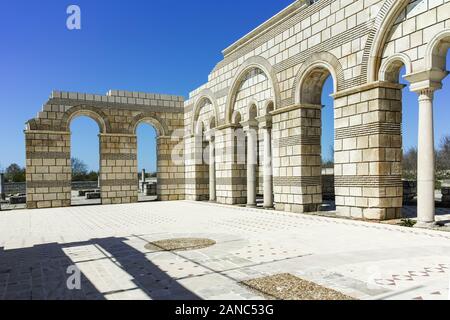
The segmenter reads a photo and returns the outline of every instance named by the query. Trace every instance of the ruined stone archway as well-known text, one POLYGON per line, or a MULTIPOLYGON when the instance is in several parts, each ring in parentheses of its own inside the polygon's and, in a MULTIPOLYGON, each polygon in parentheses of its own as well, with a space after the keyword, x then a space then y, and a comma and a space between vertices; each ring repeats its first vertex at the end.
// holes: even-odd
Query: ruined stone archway
POLYGON ((112 204, 137 202, 137 143, 135 129, 139 121, 150 121, 160 133, 158 140, 158 160, 161 171, 160 182, 164 189, 161 193, 160 200, 173 200, 184 199, 184 163, 180 161, 174 162, 172 158, 172 152, 179 147, 179 141, 169 136, 172 132, 183 129, 183 97, 112 90, 106 96, 80 93, 54 92, 37 117, 29 121, 25 132, 27 153, 27 208, 42 208, 70 206, 71 180, 70 145, 70 133, 68 129, 71 121, 74 117, 82 115, 90 117, 97 122, 100 128, 100 181, 102 204, 112 204), (49 174, 50 169, 56 173, 49 174))

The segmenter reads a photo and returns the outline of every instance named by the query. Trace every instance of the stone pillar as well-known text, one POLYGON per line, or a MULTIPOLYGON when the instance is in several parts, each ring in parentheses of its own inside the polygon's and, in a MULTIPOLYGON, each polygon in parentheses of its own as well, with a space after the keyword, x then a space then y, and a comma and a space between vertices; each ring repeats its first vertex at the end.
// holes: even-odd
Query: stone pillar
POLYGON ((100 157, 101 165, 100 169, 101 183, 101 190, 102 204, 116 204, 133 203, 138 202, 138 186, 136 183, 136 177, 138 176, 137 161, 137 139, 136 135, 124 134, 100 134, 100 157))
POLYGON ((5 200, 5 184, 4 173, 0 173, 0 200, 5 200))
POLYGON ((247 171, 247 207, 256 207, 256 177, 257 155, 257 125, 256 121, 250 121, 244 124, 243 125, 245 133, 246 131, 247 143, 247 161, 246 165, 247 171))
POLYGON ((142 169, 141 176, 142 180, 141 187, 143 193, 145 188, 146 176, 145 178, 146 173, 145 169, 142 169))
POLYGON ((157 154, 158 161, 157 168, 157 190, 158 200, 164 201, 185 200, 185 169, 184 144, 179 141, 180 138, 175 139, 170 136, 161 136, 157 138, 157 154))
POLYGON ((403 188, 401 164, 402 156, 402 147, 401 124, 402 119, 401 90, 403 86, 396 84, 381 82, 377 82, 339 92, 334 95, 335 127, 335 184, 337 215, 361 219, 378 220, 401 218, 403 188))
POLYGON ((321 125, 321 105, 294 105, 277 109, 273 113, 272 147, 273 155, 273 177, 275 209, 297 213, 312 212, 317 211, 322 202, 321 173, 321 147, 320 143, 321 125))
POLYGON ((215 148, 215 141, 214 132, 215 131, 211 130, 207 132, 207 139, 209 142, 209 201, 214 202, 216 201, 216 169, 215 148))
POLYGON ((263 205, 265 209, 273 209, 273 178, 272 155, 272 119, 270 115, 266 115, 258 118, 259 126, 263 132, 263 149, 264 153, 263 160, 263 187, 264 201, 263 205))
POLYGON ((245 147, 245 134, 239 126, 233 125, 224 125, 216 128, 215 144, 216 164, 216 186, 217 202, 230 205, 246 204, 246 174, 245 155, 240 154, 245 147))
POLYGON ((418 155, 417 184, 418 198, 417 202, 418 208, 418 221, 420 224, 435 223, 435 161, 434 138, 433 111, 433 105, 434 89, 425 89, 419 92, 419 107, 418 148, 418 155))
POLYGON ((41 130, 25 130, 26 148, 26 179, 27 209, 46 208, 67 207, 71 205, 71 171, 70 148, 70 132, 47 131, 41 130))

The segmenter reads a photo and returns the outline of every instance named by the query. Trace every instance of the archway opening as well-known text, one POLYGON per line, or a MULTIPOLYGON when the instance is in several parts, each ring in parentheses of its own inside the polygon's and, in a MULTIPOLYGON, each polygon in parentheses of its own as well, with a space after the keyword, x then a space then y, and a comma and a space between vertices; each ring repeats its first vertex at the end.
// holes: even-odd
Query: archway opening
MULTIPOLYGON (((442 81, 442 89, 437 91, 434 98, 434 123, 435 137, 436 159, 436 210, 437 220, 447 220, 450 215, 450 131, 448 128, 448 120, 450 117, 449 99, 450 101, 450 77, 448 74, 442 81)), ((441 48, 441 54, 445 56, 445 61, 442 67, 444 71, 450 72, 450 37, 445 39, 446 43, 442 45, 444 52, 441 48)))
POLYGON ((305 159, 302 163, 306 176, 311 178, 303 187, 303 194, 305 194, 306 201, 310 201, 307 211, 336 211, 336 202, 335 173, 336 167, 340 169, 345 162, 349 159, 340 156, 346 152, 338 148, 337 152, 337 161, 335 164, 335 143, 334 128, 336 119, 335 115, 334 100, 331 94, 335 93, 335 80, 331 71, 325 64, 320 63, 309 68, 301 79, 300 86, 300 94, 299 101, 304 110, 305 123, 307 127, 302 145, 305 155, 305 159))
POLYGON ((158 161, 164 161, 164 159, 158 159, 157 152, 157 139, 158 135, 157 131, 153 125, 144 121, 143 121, 136 126, 137 146, 138 190, 138 201, 143 202, 154 201, 158 200, 158 161))
POLYGON ((71 140, 71 155, 72 179, 71 206, 93 205, 97 205, 101 204, 101 197, 99 177, 100 160, 99 143, 99 137, 100 129, 98 123, 88 116, 75 116, 70 122, 71 140))
POLYGON ((334 151, 334 137, 335 139, 334 130, 335 125, 334 106, 334 100, 331 95, 335 92, 332 75, 328 75, 323 83, 321 94, 321 102, 322 106, 321 123, 321 156, 322 200, 321 211, 334 211, 336 208, 335 200, 334 167, 335 162, 334 151))

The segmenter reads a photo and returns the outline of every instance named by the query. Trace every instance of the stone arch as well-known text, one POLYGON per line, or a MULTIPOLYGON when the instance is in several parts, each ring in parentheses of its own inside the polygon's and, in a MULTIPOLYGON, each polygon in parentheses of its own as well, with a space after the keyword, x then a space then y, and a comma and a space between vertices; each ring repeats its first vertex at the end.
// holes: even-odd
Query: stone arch
POLYGON ((37 123, 35 119, 33 119, 29 120, 26 124, 26 130, 38 130, 38 128, 37 123))
POLYGON ((403 53, 399 53, 391 56, 383 61, 381 65, 378 77, 380 81, 385 81, 395 83, 399 82, 398 81, 400 70, 404 65, 406 69, 406 74, 412 73, 412 65, 411 60, 408 55, 403 53))
POLYGON ((232 116, 231 123, 232 124, 236 125, 240 125, 241 121, 243 120, 240 112, 239 111, 235 111, 232 116))
POLYGON ((259 104, 256 100, 252 99, 251 99, 248 104, 247 107, 247 112, 246 119, 249 120, 253 120, 257 118, 259 116, 260 112, 259 108, 259 104))
POLYGON ((273 110, 274 112, 274 104, 272 100, 267 100, 264 105, 263 111, 263 115, 270 115, 273 110))
POLYGON ((400 14, 407 6, 410 2, 410 0, 386 0, 386 1, 381 8, 369 33, 364 51, 362 63, 362 70, 363 76, 366 75, 367 79, 367 83, 376 82, 378 78, 382 55, 387 39, 391 32, 393 26, 400 14))
POLYGON ((338 59, 330 53, 326 52, 320 52, 312 55, 301 67, 295 79, 292 95, 294 99, 295 104, 300 104, 304 103, 311 104, 320 104, 322 87, 327 78, 331 73, 333 80, 335 92, 339 91, 344 80, 343 68, 338 59))
POLYGON ((446 58, 447 52, 450 48, 450 28, 446 28, 434 36, 428 44, 426 49, 425 56, 425 66, 427 70, 436 69, 443 70, 441 71, 446 71, 446 58))
POLYGON ((130 134, 135 134, 138 126, 142 123, 147 123, 153 126, 155 129, 157 133, 158 137, 166 136, 170 136, 170 132, 166 124, 162 119, 155 115, 151 113, 141 113, 134 118, 130 126, 130 131, 129 129, 130 134))
POLYGON ((198 120, 200 113, 201 110, 204 106, 203 102, 208 101, 212 104, 214 110, 214 114, 216 121, 216 125, 219 125, 220 121, 220 116, 219 109, 217 103, 217 101, 213 92, 209 89, 203 89, 199 94, 193 109, 191 128, 191 133, 194 134, 195 132, 196 123, 198 120))
POLYGON ((209 119, 208 124, 208 128, 210 129, 214 129, 217 125, 217 121, 215 116, 213 116, 209 119))
POLYGON ((111 128, 108 117, 98 108, 90 106, 80 105, 71 108, 65 113, 61 121, 62 125, 62 130, 69 132, 70 128, 71 121, 75 118, 81 116, 86 116, 92 119, 97 123, 102 134, 109 133, 111 132, 111 128))
POLYGON ((267 76, 270 83, 271 83, 275 101, 275 106, 280 105, 281 99, 280 91, 275 71, 271 64, 264 58, 260 56, 256 56, 248 59, 241 65, 235 74, 232 84, 228 93, 227 99, 225 107, 225 123, 232 124, 232 118, 234 111, 234 104, 236 99, 236 95, 239 87, 243 78, 247 73, 249 71, 253 69, 259 69, 267 76))

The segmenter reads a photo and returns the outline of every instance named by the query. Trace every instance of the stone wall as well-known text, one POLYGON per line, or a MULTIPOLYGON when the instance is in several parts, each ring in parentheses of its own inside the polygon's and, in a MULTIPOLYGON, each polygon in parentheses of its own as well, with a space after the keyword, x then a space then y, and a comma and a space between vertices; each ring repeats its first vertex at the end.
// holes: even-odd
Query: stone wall
POLYGON ((41 208, 70 206, 71 192, 70 123, 77 116, 87 116, 98 122, 100 133, 100 183, 103 204, 111 204, 137 202, 138 195, 137 148, 136 127, 142 123, 148 123, 156 129, 158 137, 163 143, 158 143, 158 174, 160 179, 159 188, 161 198, 167 200, 183 199, 185 194, 184 185, 184 162, 180 160, 175 167, 170 158, 172 151, 180 146, 183 155, 183 144, 171 142, 172 135, 178 131, 184 131, 183 97, 112 90, 106 96, 80 93, 59 92, 55 91, 34 120, 28 121, 25 133, 27 152, 27 208, 41 208))
MULTIPOLYGON (((25 194, 26 192, 26 182, 13 182, 9 183, 5 183, 5 194, 25 194)), ((72 181, 71 184, 71 189, 74 190, 95 189, 98 188, 98 182, 96 181, 72 181)))
POLYGON ((138 201, 138 188, 137 149, 137 137, 134 135, 100 134, 100 156, 101 162, 100 181, 102 204, 109 204, 132 203, 138 201))
POLYGON ((334 174, 325 172, 325 174, 322 170, 322 199, 325 200, 335 200, 335 187, 334 174))
MULTIPOLYGON (((299 212, 316 210, 321 201, 323 191, 320 183, 320 107, 323 84, 328 76, 333 77, 335 106, 336 198, 339 215, 369 219, 387 219, 401 217, 403 189, 401 178, 402 120, 401 87, 398 83, 400 67, 405 66, 414 91, 421 86, 437 88, 445 69, 445 54, 450 36, 450 0, 435 1, 385 0, 361 1, 321 0, 312 4, 308 1, 297 1, 224 50, 224 57, 209 74, 208 82, 192 92, 185 104, 186 131, 191 134, 198 121, 199 101, 209 100, 208 118, 214 117, 221 136, 217 141, 221 149, 228 143, 232 148, 237 118, 247 122, 249 106, 255 103, 259 116, 273 116, 273 162, 275 202, 278 209, 299 212), (274 104, 274 111, 268 113, 265 107, 270 102, 274 104), (319 110, 308 114, 311 105, 319 110), (420 77, 413 75, 422 72, 420 77)), ((224 156, 217 165, 218 184, 217 189, 219 203, 245 203, 246 181, 240 175, 246 168, 235 164, 229 156, 224 156)))
POLYGON ((320 145, 321 115, 321 106, 307 105, 300 105, 288 110, 281 109, 275 112, 273 119, 273 161, 275 204, 275 209, 296 212, 301 212, 316 211, 322 202, 321 175, 321 149, 320 145))
POLYGON ((450 181, 448 180, 447 180, 442 183, 442 190, 441 188, 442 194, 442 205, 448 207, 450 207, 450 181))
POLYGON ((401 87, 394 85, 382 83, 367 86, 364 90, 341 92, 335 96, 335 168, 336 202, 337 210, 340 215, 358 218, 379 219, 397 218, 401 217, 402 197, 401 163, 402 155, 401 121, 402 117, 401 106, 401 87))
POLYGON ((417 194, 417 181, 403 180, 403 202, 404 204, 408 204, 412 202, 416 198, 417 194))
POLYGON ((11 194, 25 194, 26 192, 26 183, 24 182, 13 182, 9 183, 5 183, 4 186, 4 192, 6 195, 11 194))
POLYGON ((38 208, 61 207, 70 206, 71 200, 71 171, 70 148, 70 132, 36 130, 35 131, 25 131, 26 141, 26 156, 27 204, 27 208, 31 209, 38 208))

